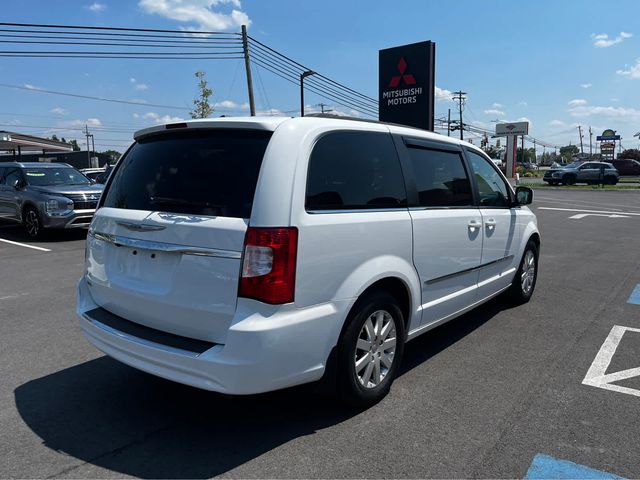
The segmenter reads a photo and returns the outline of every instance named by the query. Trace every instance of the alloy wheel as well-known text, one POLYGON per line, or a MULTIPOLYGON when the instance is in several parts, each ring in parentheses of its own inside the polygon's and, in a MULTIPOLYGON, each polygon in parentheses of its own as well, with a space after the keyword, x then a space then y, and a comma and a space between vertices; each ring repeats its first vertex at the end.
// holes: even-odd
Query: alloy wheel
POLYGON ((385 310, 377 310, 368 317, 361 330, 357 341, 354 359, 355 363, 355 372, 360 384, 366 388, 375 388, 382 382, 392 367, 396 350, 396 326, 393 316, 385 310))
POLYGON ((528 249, 523 260, 522 269, 521 280, 521 284, 522 292, 528 295, 532 289, 534 283, 536 271, 535 258, 533 251, 529 250, 528 249))
POLYGON ((33 237, 37 236, 39 232, 39 220, 37 214, 34 210, 27 210, 25 217, 25 223, 28 234, 33 237))

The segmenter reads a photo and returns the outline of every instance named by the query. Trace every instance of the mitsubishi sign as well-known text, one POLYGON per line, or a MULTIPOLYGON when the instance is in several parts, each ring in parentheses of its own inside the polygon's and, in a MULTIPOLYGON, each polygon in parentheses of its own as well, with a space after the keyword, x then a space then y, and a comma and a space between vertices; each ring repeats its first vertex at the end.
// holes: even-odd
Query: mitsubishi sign
POLYGON ((386 49, 379 51, 379 121, 401 124, 433 131, 434 127, 435 60, 435 43, 428 41, 386 49))

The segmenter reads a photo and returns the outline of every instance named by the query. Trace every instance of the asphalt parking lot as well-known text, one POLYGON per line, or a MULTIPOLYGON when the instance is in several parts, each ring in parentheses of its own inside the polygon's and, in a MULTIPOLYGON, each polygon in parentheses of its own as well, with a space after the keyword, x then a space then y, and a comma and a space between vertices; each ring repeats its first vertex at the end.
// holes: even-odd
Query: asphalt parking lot
POLYGON ((0 222, 0 477, 78 478, 151 477, 205 478, 215 476, 253 478, 295 477, 372 478, 525 477, 536 455, 544 455, 624 477, 640 478, 639 436, 640 370, 640 191, 537 190, 532 208, 538 216, 542 239, 540 273, 534 297, 526 306, 511 308, 496 300, 407 344, 402 372, 387 399, 363 413, 345 410, 305 387, 252 397, 227 397, 175 384, 137 371, 102 355, 83 339, 74 314, 75 284, 83 269, 84 231, 59 232, 40 242, 29 241, 19 227, 0 222))

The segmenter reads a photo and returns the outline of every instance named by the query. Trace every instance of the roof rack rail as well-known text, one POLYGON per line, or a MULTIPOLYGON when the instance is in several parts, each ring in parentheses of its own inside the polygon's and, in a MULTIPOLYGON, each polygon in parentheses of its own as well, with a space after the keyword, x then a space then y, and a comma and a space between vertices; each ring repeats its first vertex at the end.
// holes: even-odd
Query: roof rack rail
POLYGON ((439 135, 439 133, 434 131, 412 126, 389 122, 380 121, 380 120, 360 118, 359 117, 345 116, 327 113, 309 113, 304 115, 307 117, 323 118, 344 120, 378 124, 394 126, 412 129, 433 133, 439 135))

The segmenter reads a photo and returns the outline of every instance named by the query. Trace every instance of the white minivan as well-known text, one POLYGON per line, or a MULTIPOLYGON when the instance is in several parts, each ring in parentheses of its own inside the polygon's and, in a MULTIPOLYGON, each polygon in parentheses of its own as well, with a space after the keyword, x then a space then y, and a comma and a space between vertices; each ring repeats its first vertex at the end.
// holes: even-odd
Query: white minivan
POLYGON ((254 394, 319 380, 330 370, 339 395, 352 405, 367 406, 386 396, 398 371, 406 342, 504 292, 513 302, 528 302, 536 285, 540 239, 535 215, 525 206, 532 202, 532 190, 520 186, 515 191, 492 161, 475 146, 416 128, 324 116, 296 118, 218 118, 155 126, 135 133, 135 142, 111 173, 88 233, 85 270, 78 287, 77 309, 84 334, 93 345, 112 357, 141 370, 199 388, 231 394, 254 394))

